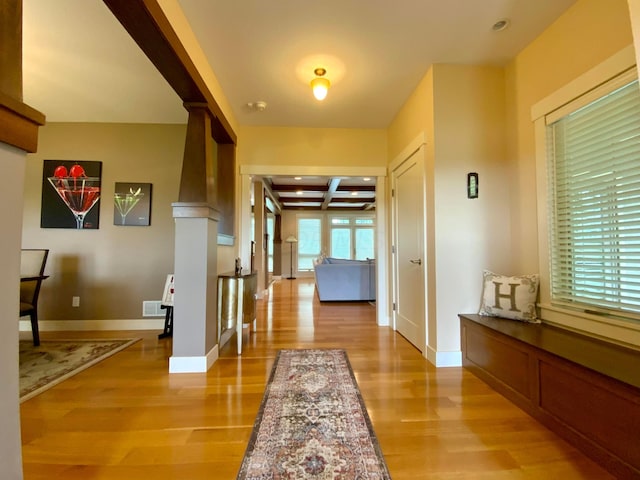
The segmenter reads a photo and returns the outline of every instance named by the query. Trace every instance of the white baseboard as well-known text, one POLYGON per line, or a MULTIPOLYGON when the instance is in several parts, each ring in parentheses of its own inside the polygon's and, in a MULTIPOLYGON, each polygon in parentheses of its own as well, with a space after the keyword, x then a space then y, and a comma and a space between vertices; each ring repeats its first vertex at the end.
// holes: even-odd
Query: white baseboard
POLYGON ((427 360, 428 360, 437 367, 458 367, 462 366, 462 352, 458 351, 438 352, 431 347, 427 347, 427 360))
POLYGON ((383 327, 381 326, 385 326, 387 327, 391 326, 391 319, 389 316, 385 315, 384 315, 380 318, 379 319, 378 326, 383 327))
MULTIPOLYGON (((40 320, 38 323, 40 331, 97 331, 120 330, 162 330, 164 327, 164 319, 152 318, 154 319, 129 319, 107 320, 40 320)), ((19 320, 19 331, 31 331, 31 325, 30 320, 19 320)))
POLYGON ((207 355, 195 357, 185 357, 171 356, 169 359, 169 373, 206 373, 208 370, 215 362, 218 358, 219 354, 218 345, 215 345, 207 355))

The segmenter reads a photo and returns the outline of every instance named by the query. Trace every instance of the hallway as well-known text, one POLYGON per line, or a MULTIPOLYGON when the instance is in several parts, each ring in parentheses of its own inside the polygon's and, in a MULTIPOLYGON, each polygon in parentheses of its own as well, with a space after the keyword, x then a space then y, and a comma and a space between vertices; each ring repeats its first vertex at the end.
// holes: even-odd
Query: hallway
POLYGON ((42 338, 101 337, 142 337, 142 341, 58 385, 21 405, 23 455, 25 479, 158 480, 234 480, 244 453, 277 350, 285 348, 342 348, 346 349, 393 480, 434 479, 607 479, 607 473, 462 368, 434 368, 401 335, 375 324, 375 307, 367 303, 320 303, 315 295, 313 279, 279 280, 270 287, 270 296, 258 302, 258 331, 245 338, 242 357, 237 357, 233 339, 222 348, 218 360, 206 374, 167 374, 171 339, 157 340, 157 332, 42 332, 42 338))

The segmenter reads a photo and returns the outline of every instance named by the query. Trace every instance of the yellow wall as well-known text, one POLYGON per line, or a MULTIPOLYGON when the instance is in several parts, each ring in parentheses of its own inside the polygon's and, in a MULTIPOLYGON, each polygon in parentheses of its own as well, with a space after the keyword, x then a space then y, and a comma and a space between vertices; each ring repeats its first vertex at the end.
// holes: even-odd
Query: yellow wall
POLYGON ((271 127, 258 127, 242 126, 239 131, 237 158, 239 165, 275 165, 311 167, 320 166, 333 166, 366 167, 375 166, 384 167, 386 163, 386 131, 382 129, 350 129, 271 127))
POLYGON ((166 275, 173 272, 174 252, 174 223, 171 204, 177 200, 186 126, 178 125, 67 124, 48 124, 39 130, 39 153, 28 156, 25 182, 23 224, 23 248, 50 248, 46 272, 51 276, 43 285, 39 306, 39 317, 44 320, 64 320, 141 319, 143 300, 160 300, 166 275), (43 159, 103 161, 101 201, 93 208, 100 207, 100 226, 98 230, 44 229, 40 228, 43 159), (152 184, 151 226, 114 226, 113 197, 115 182, 143 182, 152 184), (80 296, 80 308, 71 308, 71 296, 80 296))
POLYGON ((629 6, 631 23, 632 27, 636 53, 637 65, 640 73, 640 0, 628 0, 629 6))
POLYGON ((632 42, 627 0, 580 0, 541 35, 521 52, 506 68, 508 119, 507 125, 508 153, 512 166, 512 197, 511 201, 512 251, 514 262, 514 270, 523 273, 538 272, 538 267, 534 131, 531 119, 531 106, 553 92, 606 59, 632 42))

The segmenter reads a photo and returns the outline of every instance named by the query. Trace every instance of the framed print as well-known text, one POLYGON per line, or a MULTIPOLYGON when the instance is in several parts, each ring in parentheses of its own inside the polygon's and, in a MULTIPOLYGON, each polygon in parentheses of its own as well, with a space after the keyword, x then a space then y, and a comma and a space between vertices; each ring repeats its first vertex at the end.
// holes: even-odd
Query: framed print
POLYGON ((44 160, 42 186, 41 223, 41 228, 98 229, 99 225, 102 161, 94 161, 44 160))
POLYGON ((152 183, 134 183, 116 182, 114 193, 114 225, 129 226, 150 226, 152 183))

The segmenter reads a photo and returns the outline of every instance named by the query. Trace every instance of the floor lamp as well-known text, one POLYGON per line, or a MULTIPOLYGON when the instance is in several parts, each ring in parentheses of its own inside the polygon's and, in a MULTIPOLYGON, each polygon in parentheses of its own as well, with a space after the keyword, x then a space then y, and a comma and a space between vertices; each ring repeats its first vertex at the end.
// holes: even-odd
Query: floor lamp
POLYGON ((289 279, 294 279, 297 278, 293 276, 293 244, 298 242, 298 241, 294 235, 290 235, 285 241, 285 242, 290 244, 290 276, 286 278, 289 279))

